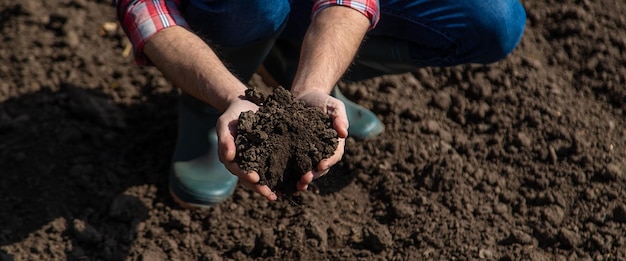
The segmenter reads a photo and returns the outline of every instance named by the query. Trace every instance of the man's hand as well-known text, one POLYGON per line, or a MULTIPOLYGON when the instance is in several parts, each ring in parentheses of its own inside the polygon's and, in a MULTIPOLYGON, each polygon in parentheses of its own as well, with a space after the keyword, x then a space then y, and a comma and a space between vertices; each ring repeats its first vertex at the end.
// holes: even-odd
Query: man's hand
POLYGON ((315 179, 324 175, 328 172, 330 168, 341 160, 344 152, 345 144, 345 140, 348 135, 348 129, 349 125, 344 104, 339 100, 321 91, 315 90, 311 90, 311 91, 303 93, 295 99, 303 101, 307 106, 319 108, 333 119, 333 128, 338 132, 338 145, 334 155, 329 158, 322 160, 315 169, 304 174, 297 184, 297 190, 301 191, 305 191, 310 183, 315 179))
POLYGON ((238 167, 234 161, 236 154, 236 149, 234 140, 238 118, 241 112, 259 109, 256 105, 240 98, 248 88, 228 70, 209 46, 197 36, 184 28, 176 26, 165 29, 154 35, 145 45, 144 52, 169 80, 186 92, 224 112, 218 120, 216 128, 218 137, 218 152, 220 159, 227 169, 241 180, 242 184, 270 200, 276 200, 276 195, 266 186, 258 186, 259 176, 256 172, 248 173, 238 167))
POLYGON ((297 97, 302 96, 302 94, 314 89, 329 93, 339 80, 352 61, 357 51, 370 24, 368 19, 360 13, 350 8, 339 6, 332 6, 324 9, 317 14, 308 29, 303 41, 298 67, 291 89, 292 93, 297 97))
POLYGON ((333 126, 337 132, 339 142, 338 147, 334 155, 327 159, 322 160, 316 169, 305 174, 297 184, 297 190, 302 191, 307 189, 308 184, 325 173, 342 158, 345 145, 345 139, 348 134, 348 122, 344 103, 328 95, 347 68, 355 55, 370 24, 368 19, 360 13, 350 8, 339 6, 333 6, 320 11, 313 20, 305 36, 301 51, 299 63, 291 91, 298 99, 303 101, 309 106, 320 108, 324 112, 330 115, 333 119, 333 126))
POLYGON ((239 177, 239 179, 244 186, 258 193, 267 199, 272 201, 277 199, 277 195, 266 185, 259 185, 260 177, 255 171, 248 172, 240 168, 235 161, 236 154, 235 135, 236 137, 238 119, 240 114, 247 111, 258 111, 258 105, 246 100, 240 100, 232 103, 228 107, 218 120, 216 128, 218 139, 218 154, 221 161, 230 172, 239 177))

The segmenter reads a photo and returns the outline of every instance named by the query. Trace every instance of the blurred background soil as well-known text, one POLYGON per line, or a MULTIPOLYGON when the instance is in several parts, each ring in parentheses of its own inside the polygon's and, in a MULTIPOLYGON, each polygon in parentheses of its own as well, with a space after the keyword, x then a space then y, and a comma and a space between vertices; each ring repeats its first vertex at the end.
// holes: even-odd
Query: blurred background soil
POLYGON ((0 1, 0 211, 0 260, 475 260, 626 260, 626 85, 626 1, 574 0, 522 1, 528 12, 526 32, 519 47, 508 58, 495 64, 422 69, 414 73, 381 77, 358 83, 339 85, 347 96, 374 111, 385 122, 385 134, 367 141, 348 139, 344 160, 304 195, 302 205, 296 207, 285 201, 270 203, 240 187, 229 201, 208 210, 184 210, 174 205, 167 192, 167 173, 176 135, 176 104, 178 92, 154 69, 134 66, 123 31, 115 27, 115 11, 110 1, 84 0, 52 0, 48 1, 0 1))

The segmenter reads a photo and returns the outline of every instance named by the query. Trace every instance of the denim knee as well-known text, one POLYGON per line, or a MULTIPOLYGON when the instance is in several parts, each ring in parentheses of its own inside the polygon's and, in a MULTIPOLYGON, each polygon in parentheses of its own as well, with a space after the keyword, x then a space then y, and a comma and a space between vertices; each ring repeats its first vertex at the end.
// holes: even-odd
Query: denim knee
POLYGON ((474 63, 491 63, 502 59, 512 52, 519 43, 524 31, 526 20, 526 13, 523 7, 517 0, 512 1, 496 1, 499 3, 489 3, 489 1, 484 2, 485 5, 496 5, 494 6, 485 6, 490 8, 484 8, 476 15, 472 17, 476 36, 469 36, 474 38, 478 36, 478 40, 475 47, 476 55, 470 55, 475 57, 474 63))

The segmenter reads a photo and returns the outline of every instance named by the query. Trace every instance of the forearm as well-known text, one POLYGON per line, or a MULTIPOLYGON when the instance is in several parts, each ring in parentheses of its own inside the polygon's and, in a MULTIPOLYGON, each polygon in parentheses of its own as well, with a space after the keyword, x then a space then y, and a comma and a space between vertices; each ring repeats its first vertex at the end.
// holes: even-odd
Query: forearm
POLYGON ((360 13, 352 9, 340 6, 335 6, 324 9, 317 14, 311 24, 305 36, 300 56, 300 60, 294 81, 292 91, 296 97, 312 90, 318 90, 329 93, 351 63, 362 41, 365 34, 370 26, 370 21, 360 13))
POLYGON ((211 105, 220 111, 224 111, 232 101, 240 99, 244 94, 247 87, 234 76, 224 65, 208 45, 200 38, 183 27, 175 26, 163 30, 157 33, 146 42, 143 51, 153 64, 176 86, 193 96, 211 105))

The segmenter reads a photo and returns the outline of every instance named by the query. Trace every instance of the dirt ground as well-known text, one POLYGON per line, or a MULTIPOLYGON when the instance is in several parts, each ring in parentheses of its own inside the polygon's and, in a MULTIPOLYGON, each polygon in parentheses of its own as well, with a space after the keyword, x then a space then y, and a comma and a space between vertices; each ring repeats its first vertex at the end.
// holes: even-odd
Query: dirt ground
POLYGON ((498 260, 626 260, 626 26, 626 2, 610 0, 572 0, 522 1, 528 12, 527 28, 520 47, 504 60, 494 64, 422 69, 412 74, 389 76, 340 86, 346 95, 377 113, 386 126, 385 134, 368 141, 347 140, 345 159, 306 193, 299 207, 284 201, 271 203, 240 187, 229 201, 209 210, 182 210, 173 203, 167 192, 167 172, 176 134, 176 92, 155 68, 138 68, 124 49, 128 42, 121 31, 98 33, 102 23, 115 21, 113 5, 105 0, 51 0, 47 1, 0 1, 0 248, 0 260, 498 260))

